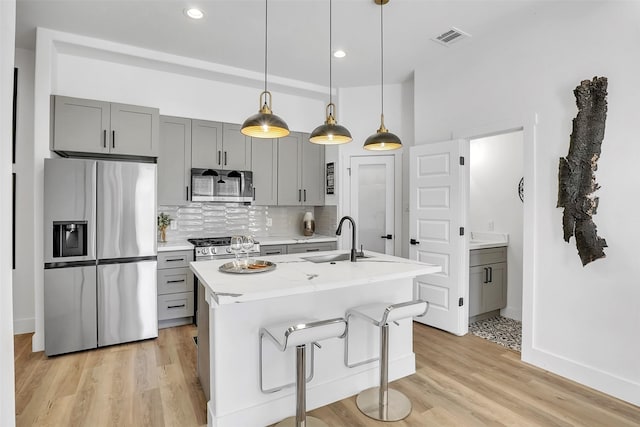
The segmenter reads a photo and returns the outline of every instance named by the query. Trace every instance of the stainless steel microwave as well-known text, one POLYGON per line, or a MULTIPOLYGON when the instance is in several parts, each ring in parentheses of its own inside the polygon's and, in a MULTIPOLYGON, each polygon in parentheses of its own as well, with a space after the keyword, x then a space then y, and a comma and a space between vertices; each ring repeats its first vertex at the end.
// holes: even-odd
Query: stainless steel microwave
POLYGON ((253 192, 252 171, 246 171, 225 170, 213 169, 199 169, 193 168, 191 171, 191 201, 196 202, 230 202, 249 203, 253 201, 253 192))

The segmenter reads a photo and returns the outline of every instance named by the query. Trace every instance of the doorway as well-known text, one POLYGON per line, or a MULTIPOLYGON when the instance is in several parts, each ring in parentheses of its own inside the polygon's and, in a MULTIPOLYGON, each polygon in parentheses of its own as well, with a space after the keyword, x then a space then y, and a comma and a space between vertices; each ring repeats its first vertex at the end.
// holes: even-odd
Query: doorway
POLYGON ((364 249, 387 254, 394 255, 395 223, 394 201, 395 187, 394 156, 353 156, 350 160, 350 199, 351 213, 357 224, 357 239, 364 249))
MULTIPOLYGON (((500 279, 494 282, 492 275, 490 285, 483 284, 482 271, 487 269, 487 265, 477 266, 471 265, 469 297, 470 307, 478 308, 482 305, 479 299, 480 295, 475 289, 496 287, 499 283, 506 284, 506 300, 493 306, 503 308, 475 316, 479 310, 470 311, 470 333, 521 353, 522 337, 523 252, 524 178, 524 134, 521 129, 480 138, 470 138, 469 198, 469 228, 472 238, 476 235, 481 235, 490 240, 507 241, 505 263, 494 263, 488 267, 492 274, 495 268, 500 279)), ((478 255, 471 257, 479 262, 482 258, 479 250, 478 255)))

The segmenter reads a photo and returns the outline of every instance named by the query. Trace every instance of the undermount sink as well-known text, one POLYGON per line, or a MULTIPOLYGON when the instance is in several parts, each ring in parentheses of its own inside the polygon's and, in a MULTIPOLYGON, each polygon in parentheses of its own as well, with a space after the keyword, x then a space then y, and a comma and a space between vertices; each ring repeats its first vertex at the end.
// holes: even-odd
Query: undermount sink
MULTIPOLYGON (((302 257, 302 259, 315 263, 321 263, 350 260, 350 253, 343 253, 341 254, 333 254, 321 255, 306 257, 302 257)), ((357 258, 360 259, 365 258, 369 258, 369 256, 363 255, 358 255, 357 258)))

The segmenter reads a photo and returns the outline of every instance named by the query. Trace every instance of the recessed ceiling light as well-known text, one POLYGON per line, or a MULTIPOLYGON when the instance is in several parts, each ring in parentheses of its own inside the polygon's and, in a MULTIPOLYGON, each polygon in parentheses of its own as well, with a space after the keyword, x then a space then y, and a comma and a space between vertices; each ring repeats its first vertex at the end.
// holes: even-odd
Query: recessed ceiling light
POLYGON ((200 9, 194 8, 189 8, 184 10, 185 15, 193 19, 200 19, 204 17, 204 11, 203 13, 200 9))
POLYGON ((342 50, 336 50, 333 55, 337 58, 342 58, 346 56, 346 52, 342 50))

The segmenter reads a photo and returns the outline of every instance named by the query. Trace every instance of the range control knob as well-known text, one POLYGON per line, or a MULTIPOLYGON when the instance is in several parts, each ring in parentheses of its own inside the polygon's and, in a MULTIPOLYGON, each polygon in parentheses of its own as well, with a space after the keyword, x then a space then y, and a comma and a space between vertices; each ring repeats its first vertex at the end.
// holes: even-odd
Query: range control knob
POLYGON ((231 253, 231 248, 229 247, 227 247, 226 250, 227 253, 231 253))
POLYGON ((205 247, 200 249, 202 255, 207 255, 209 252, 209 248, 205 247))

